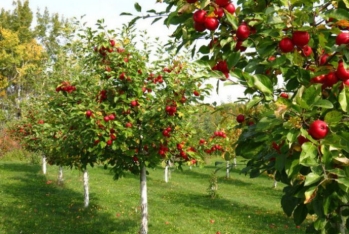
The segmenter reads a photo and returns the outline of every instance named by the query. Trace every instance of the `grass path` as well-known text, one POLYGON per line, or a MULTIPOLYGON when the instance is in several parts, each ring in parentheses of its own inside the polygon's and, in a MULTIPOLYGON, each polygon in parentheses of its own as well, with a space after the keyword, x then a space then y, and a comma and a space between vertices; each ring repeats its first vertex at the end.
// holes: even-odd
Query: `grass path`
MULTIPOLYGON (((19 161, 6 161, 0 160, 0 233, 8 234, 17 233, 29 234, 33 233, 42 234, 80 234, 113 233, 118 234, 137 233, 140 219, 139 204, 139 179, 131 174, 120 180, 114 181, 111 173, 101 168, 89 168, 90 184, 90 208, 83 209, 82 173, 76 170, 64 169, 64 185, 59 187, 56 183, 59 167, 49 166, 47 175, 42 175, 40 165, 34 165, 19 161)), ((224 179, 224 170, 218 171, 218 198, 214 199, 209 198, 206 191, 210 174, 216 168, 209 164, 204 167, 195 167, 191 170, 186 166, 183 171, 173 170, 170 182, 166 184, 163 179, 163 171, 161 167, 149 170, 148 183, 149 215, 149 233, 154 234, 176 233, 183 234, 216 234, 219 230, 220 234, 293 234, 305 232, 305 225, 296 228, 291 218, 287 218, 283 213, 280 204, 280 199, 282 195, 282 187, 271 189, 272 181, 267 176, 253 179, 239 173, 241 168, 234 169, 231 173, 231 179, 224 179)))

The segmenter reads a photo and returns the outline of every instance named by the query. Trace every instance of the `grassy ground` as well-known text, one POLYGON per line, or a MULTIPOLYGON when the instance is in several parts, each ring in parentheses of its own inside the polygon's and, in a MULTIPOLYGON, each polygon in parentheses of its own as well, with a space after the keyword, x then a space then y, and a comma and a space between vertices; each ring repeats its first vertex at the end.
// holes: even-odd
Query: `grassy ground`
MULTIPOLYGON (((90 208, 83 209, 83 198, 82 175, 79 171, 65 168, 64 172, 65 182, 63 186, 57 186, 56 181, 58 173, 58 167, 49 166, 47 175, 42 175, 40 165, 16 160, 0 159, 0 233, 22 233, 27 234, 34 233, 61 234, 112 233, 119 234, 138 233, 140 216, 139 197, 139 181, 138 177, 131 175, 117 181, 113 181, 111 172, 98 168, 89 168, 90 184, 90 208)), ((241 166, 231 172, 231 179, 225 179, 225 170, 218 171, 218 198, 212 199, 207 194, 208 183, 210 175, 215 168, 214 159, 203 168, 197 167, 184 167, 184 171, 173 170, 170 182, 166 184, 163 179, 163 171, 161 167, 149 170, 148 185, 149 215, 149 233, 158 234, 170 233, 193 234, 256 234, 305 233, 305 224, 297 228, 291 219, 284 215, 280 206, 280 198, 282 194, 282 186, 272 190, 272 180, 266 177, 251 179, 247 176, 239 174, 241 166)))

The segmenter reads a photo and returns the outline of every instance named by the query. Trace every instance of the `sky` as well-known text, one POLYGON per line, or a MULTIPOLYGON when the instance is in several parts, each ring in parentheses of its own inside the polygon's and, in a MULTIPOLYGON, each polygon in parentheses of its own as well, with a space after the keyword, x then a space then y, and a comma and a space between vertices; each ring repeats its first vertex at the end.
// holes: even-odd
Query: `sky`
MULTIPOLYGON (((122 24, 126 23, 132 19, 132 17, 119 15, 123 12, 128 12, 136 15, 147 14, 146 11, 151 9, 160 10, 166 8, 165 4, 156 3, 156 0, 73 0, 29 0, 30 7, 34 14, 34 16, 38 9, 42 14, 46 6, 50 13, 57 13, 65 18, 79 18, 84 15, 83 21, 87 23, 87 26, 93 27, 98 19, 104 19, 107 26, 111 29, 120 28, 122 24), (142 12, 140 13, 136 12, 134 5, 137 1, 142 7, 142 12)), ((216 93, 215 88, 210 96, 206 101, 210 102, 225 103, 237 100, 238 97, 243 97, 243 90, 242 86, 225 86, 220 81, 219 94, 216 93)), ((138 20, 136 27, 140 30, 147 30, 149 36, 153 37, 157 37, 166 42, 174 28, 168 28, 159 21, 151 26, 152 19, 150 20, 138 20)), ((0 0, 0 8, 4 8, 6 10, 13 10, 13 0, 0 0)), ((211 84, 216 85, 217 81, 216 79, 212 79, 211 84)))

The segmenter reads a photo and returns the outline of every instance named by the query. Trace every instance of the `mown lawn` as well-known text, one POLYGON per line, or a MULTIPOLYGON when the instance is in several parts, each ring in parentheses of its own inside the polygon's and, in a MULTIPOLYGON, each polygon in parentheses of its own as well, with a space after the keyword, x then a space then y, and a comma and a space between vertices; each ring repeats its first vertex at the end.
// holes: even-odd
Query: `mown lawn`
MULTIPOLYGON (((0 233, 34 233, 61 234, 94 233, 115 233, 119 234, 138 233, 140 216, 139 197, 139 178, 130 174, 125 178, 115 181, 111 173, 101 167, 89 168, 90 184, 90 205, 88 209, 83 209, 83 196, 82 173, 76 170, 64 169, 64 186, 57 186, 56 181, 58 173, 58 168, 54 166, 49 166, 47 175, 42 174, 40 165, 21 161, 0 159, 0 233)), ((306 224, 296 227, 291 218, 285 216, 280 206, 280 198, 282 194, 282 186, 272 190, 272 180, 265 176, 256 179, 252 179, 239 173, 242 165, 231 171, 231 179, 225 179, 225 170, 218 171, 218 198, 211 199, 206 191, 209 185, 210 174, 215 170, 214 163, 216 159, 212 159, 205 167, 193 167, 191 171, 186 165, 183 171, 174 170, 169 183, 165 183, 163 179, 163 168, 150 169, 148 179, 149 221, 149 233, 159 234, 170 233, 193 234, 256 234, 305 233, 306 224)))

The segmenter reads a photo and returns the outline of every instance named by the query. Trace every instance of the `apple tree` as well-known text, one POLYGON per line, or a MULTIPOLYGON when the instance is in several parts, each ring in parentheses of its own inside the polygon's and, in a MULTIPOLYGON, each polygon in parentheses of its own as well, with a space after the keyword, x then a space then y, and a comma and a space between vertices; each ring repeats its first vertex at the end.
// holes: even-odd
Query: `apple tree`
POLYGON ((201 101, 212 87, 203 84, 209 73, 198 64, 189 63, 187 54, 175 54, 171 51, 165 51, 157 42, 151 43, 145 32, 138 36, 132 24, 126 25, 120 30, 108 30, 101 19, 97 22, 97 30, 90 28, 82 28, 77 32, 78 38, 73 54, 81 69, 80 73, 69 74, 57 79, 56 93, 52 95, 48 101, 49 110, 47 116, 55 116, 50 123, 51 127, 50 134, 57 140, 53 147, 55 153, 48 159, 57 164, 63 162, 84 169, 89 165, 93 166, 97 163, 102 163, 114 172, 114 178, 117 179, 129 172, 140 176, 142 218, 141 233, 148 233, 148 225, 146 177, 146 168, 157 166, 161 161, 175 158, 179 165, 193 158, 200 159, 190 141, 191 137, 196 132, 188 126, 186 119, 195 113, 195 109, 186 107, 201 101))
MULTIPOLYGON (((201 63, 206 63, 212 70, 218 71, 223 82, 244 85, 245 95, 250 98, 246 104, 247 108, 255 108, 261 106, 265 109, 262 115, 256 117, 253 125, 241 124, 242 133, 237 142, 236 154, 249 160, 244 171, 254 178, 267 170, 276 170, 276 179, 286 184, 281 202, 283 209, 288 216, 292 215, 297 226, 304 221, 308 214, 315 215, 316 219, 308 229, 313 232, 332 233, 346 233, 349 226, 348 216, 349 160, 347 115, 348 111, 348 94, 349 70, 347 66, 349 59, 348 47, 349 5, 347 1, 290 1, 238 0, 236 6, 230 0, 164 0, 167 14, 164 23, 176 27, 173 36, 179 44, 178 48, 191 45, 194 53, 199 53, 201 63), (202 39, 206 39, 208 43, 202 45, 202 39)), ((164 14, 150 10, 154 15, 160 17, 164 14)))

